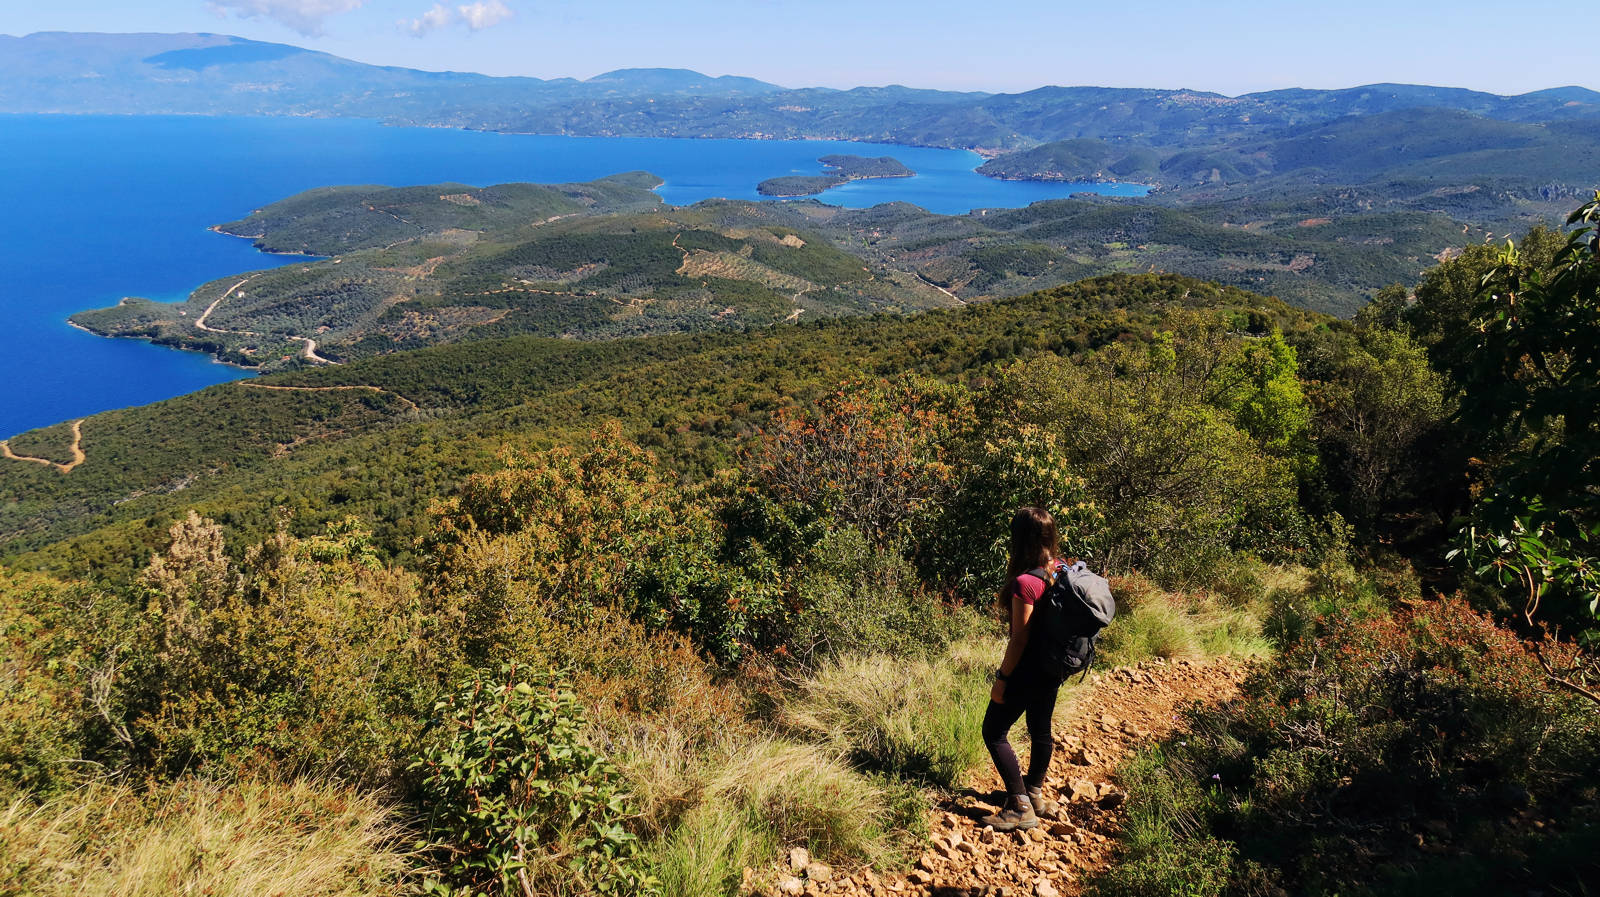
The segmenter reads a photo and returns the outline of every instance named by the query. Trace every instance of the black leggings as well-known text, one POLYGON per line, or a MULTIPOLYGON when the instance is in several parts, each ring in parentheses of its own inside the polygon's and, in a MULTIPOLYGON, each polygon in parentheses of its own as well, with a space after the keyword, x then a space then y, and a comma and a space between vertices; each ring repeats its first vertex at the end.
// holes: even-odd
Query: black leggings
POLYGON ((1009 795, 1020 795, 1043 786, 1053 750, 1051 724, 1059 686, 1037 684, 1013 699, 1008 694, 1006 704, 989 703, 982 725, 983 738, 1009 795), (1022 775, 1017 757, 1007 737, 1009 731, 1024 713, 1031 746, 1029 769, 1026 778, 1022 775))

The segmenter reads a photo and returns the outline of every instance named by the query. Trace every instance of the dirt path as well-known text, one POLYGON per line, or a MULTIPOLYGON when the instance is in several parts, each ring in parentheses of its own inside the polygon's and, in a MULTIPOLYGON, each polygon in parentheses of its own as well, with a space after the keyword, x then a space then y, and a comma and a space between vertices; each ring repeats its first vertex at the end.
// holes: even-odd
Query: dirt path
POLYGON ((42 464, 56 469, 63 474, 69 473, 87 459, 81 447, 82 432, 81 427, 83 419, 71 422, 72 442, 69 448, 73 460, 64 464, 45 458, 16 454, 10 447, 8 440, 0 440, 0 455, 8 459, 42 464))
POLYGON ((220 333, 233 333, 247 335, 259 335, 248 331, 236 331, 213 328, 206 324, 206 320, 222 302, 243 286, 261 274, 255 274, 244 278, 231 287, 209 305, 194 323, 196 329, 207 332, 220 333))
MULTIPOLYGON (((801 882, 804 894, 879 895, 933 895, 937 897, 1047 897, 1080 894, 1085 875, 1108 865, 1122 826, 1124 793, 1112 783, 1113 771, 1135 751, 1175 732, 1181 710, 1197 702, 1219 702, 1236 694, 1245 666, 1234 658, 1206 661, 1153 662, 1107 671, 1086 688, 1076 690, 1056 718, 1054 756, 1045 795, 1061 801, 1062 814, 1029 833, 995 833, 976 821, 996 809, 1003 789, 996 773, 986 764, 971 776, 975 787, 961 791, 932 811, 930 844, 909 872, 880 876, 867 872, 829 882, 801 882)), ((1020 724, 1011 735, 1021 751, 1027 739, 1020 724)))
POLYGON ((338 363, 316 354, 316 340, 309 338, 302 338, 305 344, 302 349, 301 356, 305 360, 321 364, 336 364, 338 363))
POLYGON ((261 384, 250 381, 242 381, 238 384, 244 387, 265 390, 309 392, 344 391, 350 391, 354 390, 374 392, 390 396, 403 404, 410 410, 414 411, 419 410, 419 406, 413 401, 398 394, 379 387, 368 385, 345 385, 318 387, 302 387, 261 384))
POLYGON ((935 289, 944 294, 954 301, 959 305, 967 305, 966 301, 958 296, 950 290, 932 282, 917 272, 912 272, 918 279, 926 285, 935 289))
MULTIPOLYGON (((195 328, 204 332, 219 333, 228 333, 247 336, 262 337, 263 334, 251 331, 222 329, 209 326, 205 321, 222 302, 250 281, 262 275, 258 273, 240 280, 210 304, 194 323, 195 328)), ((299 354, 302 359, 318 364, 335 365, 340 363, 316 354, 316 341, 308 337, 289 336, 288 339, 300 341, 304 344, 299 354)))
MULTIPOLYGON (((690 266, 692 255, 690 251, 682 247, 678 242, 682 235, 681 230, 673 238, 670 245, 675 249, 682 253, 682 263, 675 273, 686 276, 686 272, 690 266)), ((702 278, 700 281, 702 288, 709 288, 709 282, 702 278)))

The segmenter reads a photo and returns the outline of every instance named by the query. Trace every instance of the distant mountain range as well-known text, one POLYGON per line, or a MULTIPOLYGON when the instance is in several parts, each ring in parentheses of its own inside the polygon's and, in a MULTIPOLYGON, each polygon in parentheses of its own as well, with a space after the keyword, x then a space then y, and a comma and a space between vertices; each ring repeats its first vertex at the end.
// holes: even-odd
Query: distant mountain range
POLYGON ((1048 86, 1018 94, 959 93, 898 87, 790 89, 749 78, 713 77, 677 69, 624 69, 585 80, 500 77, 369 65, 302 48, 211 34, 119 34, 43 33, 20 37, 0 36, 0 111, 16 113, 135 113, 361 116, 402 124, 440 125, 534 133, 603 136, 833 138, 1005 151, 1082 138, 1173 147, 1257 138, 1345 117, 1435 107, 1518 124, 1600 118, 1600 93, 1579 87, 1557 88, 1509 97, 1461 89, 1389 84, 1334 90, 1279 90, 1233 97, 1201 91, 1048 86))

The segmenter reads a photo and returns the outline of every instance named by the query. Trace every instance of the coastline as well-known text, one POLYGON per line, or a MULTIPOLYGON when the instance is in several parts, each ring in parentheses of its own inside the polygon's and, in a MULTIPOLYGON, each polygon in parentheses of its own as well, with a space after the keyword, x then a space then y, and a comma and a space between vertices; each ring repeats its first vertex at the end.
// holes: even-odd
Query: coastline
POLYGON ((243 371, 252 376, 260 375, 262 367, 239 364, 222 359, 214 353, 184 346, 158 342, 153 338, 141 335, 104 333, 85 326, 69 318, 66 322, 69 327, 104 339, 133 340, 139 341, 161 348, 208 356, 211 363, 243 371))
MULTIPOLYGON (((846 177, 844 184, 854 180, 891 179, 903 183, 905 178, 912 178, 931 173, 942 175, 959 171, 963 177, 970 177, 981 160, 999 153, 998 149, 990 147, 968 147, 926 142, 903 142, 892 140, 817 134, 807 134, 796 137, 771 134, 744 134, 731 137, 716 137, 709 135, 690 137, 659 137, 650 139, 675 141, 680 147, 689 145, 686 141, 720 140, 770 144, 802 141, 814 144, 838 143, 853 145, 826 149, 821 146, 805 147, 802 151, 845 153, 855 152, 873 156, 894 153, 893 147, 906 147, 939 153, 973 153, 965 156, 942 157, 939 164, 948 167, 948 173, 943 169, 922 171, 924 166, 910 160, 920 171, 909 174, 887 174, 868 177, 846 177)), ((74 329, 96 337, 110 339, 136 339, 150 346, 205 355, 211 363, 229 368, 229 377, 253 377, 273 368, 272 364, 264 365, 252 359, 246 360, 234 353, 231 358, 226 351, 219 352, 214 348, 185 344, 190 342, 182 332, 145 335, 128 332, 117 333, 115 329, 85 324, 66 316, 66 324, 74 329)), ((315 255, 307 251, 259 245, 259 241, 269 234, 242 232, 266 230, 258 227, 241 228, 239 232, 230 231, 221 223, 197 223, 188 225, 196 231, 203 229, 215 234, 248 241, 252 244, 252 251, 271 257, 279 257, 288 265, 310 263, 329 257, 315 255)), ((452 125, 425 125, 417 123, 390 122, 367 118, 368 126, 396 127, 425 127, 442 131, 502 133, 517 133, 509 131, 489 131, 452 125)), ((288 120, 307 117, 275 115, 257 116, 234 116, 205 113, 193 113, 174 117, 205 121, 225 121, 231 118, 254 118, 267 122, 288 120)), ((798 200, 810 198, 825 202, 834 202, 824 191, 820 193, 768 196, 761 198, 779 200, 798 200)), ((548 133, 541 136, 602 141, 612 139, 599 135, 587 135, 548 133)), ((68 119, 107 117, 100 113, 57 113, 54 117, 68 119)), ((305 354, 304 360, 316 363, 322 359, 314 354, 322 349, 317 340, 311 342, 315 347, 305 354)), ((91 300, 72 313, 76 315, 98 310, 103 307, 91 300)), ((136 295, 123 295, 114 303, 119 307, 141 298, 136 295)), ((126 114, 113 117, 121 119, 159 118, 165 116, 149 116, 138 114, 126 114)), ((350 121, 352 116, 308 116, 310 117, 350 121)), ((659 192, 670 184, 662 178, 651 189, 659 192)), ((180 306, 187 300, 175 297, 161 301, 180 306)), ((724 152, 737 154, 740 150, 735 146, 728 146, 724 152)), ((254 202, 242 206, 242 211, 248 211, 260 202, 254 202)), ((245 260, 238 268, 256 267, 245 260)), ((293 341, 304 345, 309 338, 302 337, 293 341)), ((63 416, 73 410, 69 403, 63 410, 63 416)), ((694 200, 679 198, 678 202, 686 205, 694 200)), ((758 158, 767 158, 752 147, 758 158)), ((193 331, 186 331, 189 336, 201 336, 193 331)), ((999 207, 991 200, 987 200, 988 206, 999 207)), ((523 178, 527 182, 536 182, 537 178, 523 178)), ((109 320, 101 323, 117 324, 109 320)), ((997 179, 984 177, 991 182, 997 179)), ((586 151, 578 148, 579 154, 586 151)), ((981 204, 986 201, 973 200, 981 204)), ((849 200, 840 200, 848 204, 849 200)))
POLYGON ((283 250, 267 248, 253 241, 263 240, 266 234, 251 235, 237 234, 223 230, 221 225, 210 225, 206 230, 225 236, 252 241, 252 245, 255 250, 264 254, 291 257, 299 257, 311 259, 324 259, 328 257, 297 250, 283 250))

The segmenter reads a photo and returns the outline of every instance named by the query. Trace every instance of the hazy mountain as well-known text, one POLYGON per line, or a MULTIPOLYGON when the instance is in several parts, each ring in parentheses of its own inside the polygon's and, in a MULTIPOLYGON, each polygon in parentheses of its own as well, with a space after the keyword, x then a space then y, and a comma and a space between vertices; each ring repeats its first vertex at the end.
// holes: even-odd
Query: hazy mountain
POLYGON ((841 138, 942 146, 1020 149, 1062 139, 1091 138, 1175 147, 1265 137, 1283 129, 1406 109, 1441 108, 1514 123, 1566 120, 1600 116, 1600 94, 1574 86, 1509 97, 1455 88, 1383 84, 1339 90, 1279 90, 1234 97, 1204 91, 1049 86, 1017 94, 958 93, 895 86, 841 90, 818 88, 790 89, 749 78, 707 75, 680 69, 623 69, 584 80, 504 77, 374 66, 292 46, 210 34, 45 34, 0 38, 0 112, 282 114, 376 117, 395 123, 445 125, 538 133, 609 136, 841 138))

